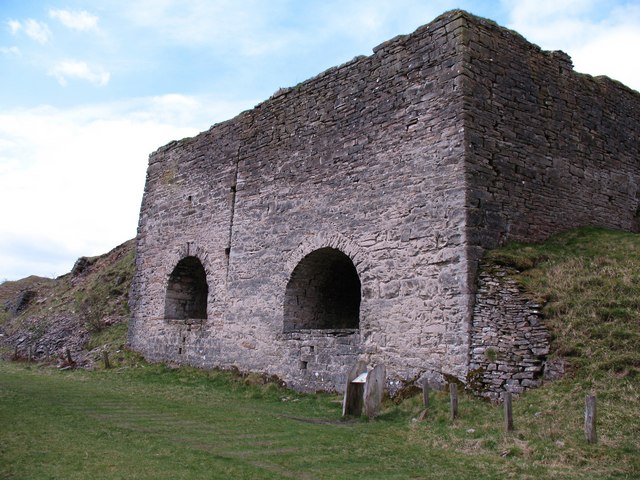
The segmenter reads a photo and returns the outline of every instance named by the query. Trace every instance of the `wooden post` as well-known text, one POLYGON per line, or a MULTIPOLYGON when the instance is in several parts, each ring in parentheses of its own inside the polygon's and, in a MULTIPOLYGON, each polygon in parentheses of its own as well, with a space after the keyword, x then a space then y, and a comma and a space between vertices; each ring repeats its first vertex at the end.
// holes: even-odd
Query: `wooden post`
POLYGON ((453 383, 449 383, 450 397, 450 405, 451 419, 454 420, 458 417, 458 397, 457 384, 453 383))
POLYGON ((109 369, 110 368, 110 364, 108 352, 109 351, 105 350, 103 352, 103 357, 104 367, 105 369, 109 369))
POLYGON ((28 347, 28 354, 27 359, 30 364, 32 361, 32 347, 30 344, 28 347))
POLYGON ((70 350, 67 347, 66 351, 67 363, 68 361, 69 365, 73 364, 73 359, 72 359, 70 350))
POLYGON ((381 406, 382 401, 386 375, 386 370, 384 365, 380 364, 375 366, 372 370, 368 372, 364 386, 363 400, 364 408, 364 414, 370 418, 372 418, 378 414, 381 406))
POLYGON ((589 395, 586 397, 585 420, 584 428, 585 432, 585 436, 588 443, 597 443, 596 422, 596 399, 595 395, 589 395))
POLYGON ((19 355, 18 345, 15 345, 13 360, 18 360, 18 353, 19 355))
POLYGON ((426 377, 423 381, 422 386, 422 392, 423 404, 425 408, 429 408, 429 399, 430 389, 429 385, 428 380, 426 377))
POLYGON ((504 423, 505 431, 508 432, 515 430, 514 429, 512 411, 512 396, 511 392, 505 392, 503 397, 504 407, 504 423))

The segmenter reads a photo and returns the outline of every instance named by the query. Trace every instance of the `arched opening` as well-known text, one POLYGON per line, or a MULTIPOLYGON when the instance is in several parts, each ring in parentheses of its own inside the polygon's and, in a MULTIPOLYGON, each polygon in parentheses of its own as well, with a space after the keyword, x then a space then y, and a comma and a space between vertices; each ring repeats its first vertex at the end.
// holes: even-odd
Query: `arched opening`
POLYGON ((193 256, 189 256, 181 260, 174 269, 169 278, 165 301, 165 318, 177 320, 190 319, 207 319, 207 306, 208 288, 205 271, 199 259, 193 256))
POLYGON ((355 267, 350 258, 339 250, 327 247, 314 251, 302 259, 293 271, 286 287, 284 309, 284 332, 303 329, 359 329, 359 315, 361 296, 361 283, 355 267))

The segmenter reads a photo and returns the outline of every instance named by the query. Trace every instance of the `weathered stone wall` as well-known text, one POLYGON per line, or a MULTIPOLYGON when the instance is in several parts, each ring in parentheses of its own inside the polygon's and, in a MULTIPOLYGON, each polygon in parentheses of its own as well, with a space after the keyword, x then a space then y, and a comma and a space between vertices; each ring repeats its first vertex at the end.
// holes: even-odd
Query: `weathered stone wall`
POLYGON ((463 32, 460 15, 448 15, 408 37, 399 37, 378 47, 370 57, 360 58, 280 93, 261 105, 192 139, 168 145, 151 156, 139 227, 137 271, 132 292, 131 344, 149 358, 262 371, 277 375, 299 389, 341 389, 346 371, 359 358, 386 365, 390 378, 413 378, 428 369, 463 376, 467 366, 470 289, 467 283, 464 238, 465 203, 461 101, 458 38, 463 32), (283 317, 286 287, 297 264, 310 254, 327 246, 349 256, 361 283, 360 321, 357 329, 285 329, 283 317), (207 319, 190 327, 163 319, 167 280, 179 261, 188 256, 199 258, 206 272, 209 288, 207 319))
POLYGON ((504 269, 485 266, 480 271, 472 321, 469 371, 468 378, 470 386, 478 393, 493 400, 498 400, 504 392, 521 393, 526 389, 541 385, 550 345, 550 335, 544 324, 540 305, 525 295, 521 287, 508 275, 515 273, 504 269))
POLYGON ((171 143, 151 155, 139 224, 136 273, 131 292, 130 344, 148 358, 209 367, 234 367, 277 375, 299 390, 342 389, 347 371, 357 360, 386 365, 389 386, 422 376, 433 378, 445 373, 464 379, 470 368, 484 368, 483 378, 501 388, 507 383, 514 391, 537 379, 539 362, 524 366, 540 346, 520 344, 519 324, 534 329, 531 307, 499 287, 496 294, 506 306, 486 306, 481 294, 472 324, 477 264, 484 251, 509 239, 530 240, 579 225, 594 224, 631 230, 638 229, 640 95, 610 80, 575 74, 565 54, 544 52, 518 35, 489 22, 458 11, 450 12, 412 34, 381 44, 370 57, 361 57, 278 94, 254 108, 191 139, 171 143), (486 345, 509 346, 502 369, 493 369, 482 359, 486 345), (181 304, 189 290, 207 295, 206 310, 181 304), (204 269, 206 290, 198 278, 171 281, 204 269), (361 297, 353 298, 358 283, 338 279, 356 273, 361 297), (192 310, 198 318, 166 319, 166 311, 179 318, 192 310), (331 306, 319 304, 323 298, 333 299, 331 306), (358 319, 352 318, 352 309, 359 308, 358 319))
POLYGON ((217 127, 216 135, 206 132, 194 138, 171 143, 150 155, 137 238, 136 270, 130 294, 130 305, 132 313, 129 330, 129 340, 132 347, 142 351, 149 360, 168 360, 203 366, 214 365, 212 357, 220 354, 221 340, 216 332, 222 328, 226 299, 226 275, 228 260, 225 251, 229 244, 229 227, 232 215, 232 207, 230 191, 236 177, 238 127, 228 122, 217 127), (195 255, 205 270, 208 287, 207 319, 171 321, 165 319, 165 300, 170 275, 181 260, 195 255))
POLYGON ((595 225, 634 231, 638 230, 640 171, 640 113, 638 93, 606 77, 593 77, 573 71, 570 58, 562 52, 546 52, 531 44, 518 34, 481 19, 473 19, 473 27, 468 30, 465 58, 465 117, 467 172, 469 187, 469 239, 471 244, 491 249, 508 239, 530 241, 543 239, 552 233, 584 225, 595 225))
MULTIPOLYGON (((471 268, 487 248, 493 248, 509 240, 532 241, 544 239, 553 233, 585 225, 593 225, 639 231, 640 171, 640 97, 638 93, 606 77, 595 78, 573 71, 571 60, 564 52, 545 52, 516 33, 483 19, 472 18, 465 40, 464 77, 465 156, 468 191, 467 235, 471 268)), ((513 281, 483 271, 478 278, 478 289, 472 318, 469 373, 478 391, 495 400, 506 390, 519 393, 526 388, 538 386, 553 367, 547 364, 548 337, 537 305, 522 295, 513 281)))

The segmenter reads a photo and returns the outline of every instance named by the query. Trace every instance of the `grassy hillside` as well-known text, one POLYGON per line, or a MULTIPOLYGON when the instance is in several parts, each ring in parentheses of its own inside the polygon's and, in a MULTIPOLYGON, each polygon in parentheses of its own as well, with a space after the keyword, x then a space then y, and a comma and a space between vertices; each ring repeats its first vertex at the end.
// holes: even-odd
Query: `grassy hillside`
MULTIPOLYGON (((640 478, 640 356, 638 346, 640 331, 640 235, 593 229, 582 229, 559 235, 540 245, 512 244, 488 254, 486 262, 514 267, 514 276, 532 296, 545 303, 546 321, 553 334, 553 355, 565 358, 570 367, 565 378, 528 392, 514 401, 515 432, 503 432, 501 407, 463 393, 460 403, 460 418, 450 421, 447 394, 436 391, 424 420, 417 419, 423 407, 418 396, 397 403, 387 399, 382 414, 374 420, 340 421, 340 397, 329 395, 301 395, 262 381, 259 376, 149 365, 130 352, 115 359, 115 369, 61 371, 32 364, 0 362, 0 478, 266 478, 415 478, 486 478, 547 479, 640 478), (598 396, 598 444, 586 444, 583 432, 584 399, 591 392, 598 396)), ((91 332, 88 346, 122 344, 126 332, 121 322, 91 332)), ((68 301, 76 305, 93 296, 86 288, 68 301)))

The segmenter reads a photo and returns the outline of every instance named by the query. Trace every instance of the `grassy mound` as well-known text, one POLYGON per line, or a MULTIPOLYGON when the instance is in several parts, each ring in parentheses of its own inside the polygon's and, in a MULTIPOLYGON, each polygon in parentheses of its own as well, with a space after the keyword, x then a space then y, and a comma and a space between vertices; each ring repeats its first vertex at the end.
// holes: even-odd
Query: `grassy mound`
POLYGON ((512 243, 487 255, 487 261, 516 268, 520 273, 515 277, 532 296, 544 304, 545 321, 552 333, 552 353, 567 358, 579 378, 596 380, 613 376, 618 377, 637 376, 640 371, 640 264, 640 235, 594 228, 582 228, 555 236, 543 243, 533 244, 512 243))

